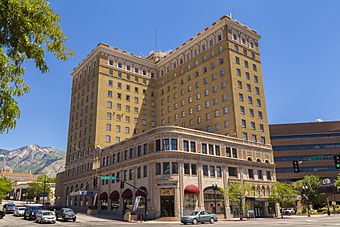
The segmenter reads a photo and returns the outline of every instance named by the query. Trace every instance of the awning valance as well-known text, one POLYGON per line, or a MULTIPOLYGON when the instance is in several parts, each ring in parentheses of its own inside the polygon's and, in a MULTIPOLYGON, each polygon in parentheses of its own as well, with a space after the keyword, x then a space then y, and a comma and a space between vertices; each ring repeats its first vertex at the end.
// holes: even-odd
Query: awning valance
POLYGON ((108 198, 108 196, 106 192, 104 192, 100 194, 99 199, 100 200, 107 200, 108 198))
POLYGON ((119 192, 117 191, 112 191, 114 192, 111 192, 110 197, 111 201, 113 199, 119 199, 119 192))
POLYGON ((131 190, 130 189, 126 189, 122 194, 122 198, 132 198, 133 194, 131 190))
POLYGON ((184 190, 184 194, 193 194, 198 195, 200 194, 200 190, 197 186, 193 185, 187 185, 184 190))

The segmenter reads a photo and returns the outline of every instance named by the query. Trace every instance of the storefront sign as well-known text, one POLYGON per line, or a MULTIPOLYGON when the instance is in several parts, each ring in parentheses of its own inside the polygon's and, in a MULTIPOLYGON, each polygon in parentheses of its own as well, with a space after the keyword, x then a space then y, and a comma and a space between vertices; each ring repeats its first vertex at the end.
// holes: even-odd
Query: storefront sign
POLYGON ((160 188, 160 195, 163 196, 171 196, 175 195, 175 189, 173 188, 160 188))
POLYGON ((162 186, 165 187, 163 186, 170 187, 176 187, 177 186, 177 182, 173 182, 175 183, 158 183, 157 186, 162 186))

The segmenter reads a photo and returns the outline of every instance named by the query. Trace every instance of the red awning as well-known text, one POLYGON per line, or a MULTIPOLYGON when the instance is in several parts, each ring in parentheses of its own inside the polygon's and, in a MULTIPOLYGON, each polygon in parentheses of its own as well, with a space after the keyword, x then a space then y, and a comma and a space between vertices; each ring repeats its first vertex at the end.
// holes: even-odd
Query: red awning
POLYGON ((132 192, 130 189, 126 189, 122 194, 122 198, 132 198, 133 193, 132 192))
POLYGON ((144 191, 148 192, 147 191, 147 189, 146 188, 142 186, 142 187, 139 188, 142 189, 140 190, 138 190, 136 191, 135 196, 140 196, 145 197, 145 193, 143 192, 144 191), (141 190, 142 190, 144 190, 142 191, 141 190))
POLYGON ((193 194, 198 195, 200 194, 200 190, 197 186, 193 185, 187 185, 184 190, 184 194, 193 194))
POLYGON ((112 200, 113 199, 119 199, 119 192, 117 191, 113 191, 110 195, 110 199, 112 200))
POLYGON ((100 194, 99 199, 100 200, 107 200, 108 198, 108 196, 106 192, 104 192, 100 194))

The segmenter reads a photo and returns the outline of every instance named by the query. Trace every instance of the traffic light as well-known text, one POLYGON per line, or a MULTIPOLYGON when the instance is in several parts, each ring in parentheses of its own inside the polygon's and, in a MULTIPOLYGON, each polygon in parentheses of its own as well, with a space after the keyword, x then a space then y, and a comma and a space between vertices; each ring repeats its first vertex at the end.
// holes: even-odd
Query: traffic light
POLYGON ((334 159, 335 167, 336 169, 340 169, 340 155, 336 155, 335 157, 334 155, 334 159))
POLYGON ((120 183, 120 188, 123 189, 124 189, 124 180, 121 180, 120 183))
POLYGON ((301 171, 299 166, 299 162, 296 160, 295 160, 292 162, 293 164, 294 173, 302 172, 301 171))

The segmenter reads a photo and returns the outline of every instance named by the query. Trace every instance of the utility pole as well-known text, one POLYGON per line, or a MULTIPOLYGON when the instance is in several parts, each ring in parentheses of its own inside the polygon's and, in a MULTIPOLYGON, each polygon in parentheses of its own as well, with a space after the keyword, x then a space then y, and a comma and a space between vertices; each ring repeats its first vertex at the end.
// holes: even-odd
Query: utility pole
POLYGON ((46 175, 44 175, 44 179, 43 190, 43 208, 45 204, 45 197, 46 193, 45 195, 46 191, 46 175))

